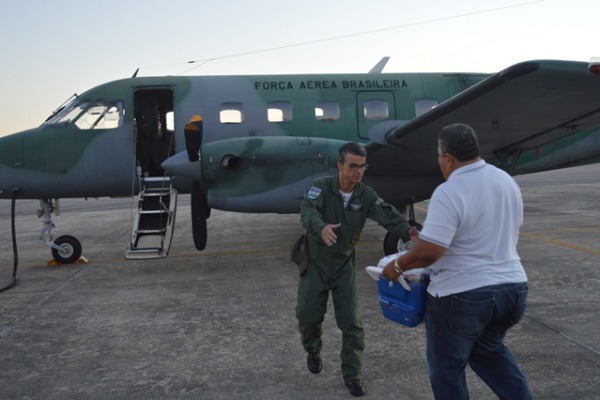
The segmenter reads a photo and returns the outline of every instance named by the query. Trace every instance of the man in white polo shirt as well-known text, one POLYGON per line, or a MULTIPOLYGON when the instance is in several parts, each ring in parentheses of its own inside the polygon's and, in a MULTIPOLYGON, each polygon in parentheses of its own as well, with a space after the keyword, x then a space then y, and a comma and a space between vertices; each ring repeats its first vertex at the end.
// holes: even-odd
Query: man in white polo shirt
POLYGON ((408 269, 432 266, 426 306, 427 356, 430 369, 430 380, 435 399, 469 399, 464 370, 467 363, 500 399, 532 399, 528 384, 515 359, 503 342, 507 330, 519 321, 525 310, 528 287, 527 278, 516 249, 523 213, 522 197, 518 185, 508 174, 481 159, 477 137, 473 129, 466 124, 452 124, 443 128, 438 135, 438 162, 446 182, 437 187, 431 198, 423 228, 415 245, 411 250, 386 266, 382 275, 392 280, 408 269))

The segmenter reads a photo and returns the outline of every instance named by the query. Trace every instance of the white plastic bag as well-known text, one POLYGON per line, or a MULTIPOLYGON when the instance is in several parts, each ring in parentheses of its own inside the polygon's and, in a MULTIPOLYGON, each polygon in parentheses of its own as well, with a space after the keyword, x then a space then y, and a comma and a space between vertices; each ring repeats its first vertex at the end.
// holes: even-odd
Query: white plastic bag
MULTIPOLYGON (((385 256, 378 262, 377 266, 367 266, 366 271, 371 277, 377 281, 379 281, 382 272, 385 266, 402 255, 406 253, 406 251, 396 253, 385 256)), ((423 275, 429 275, 430 271, 429 266, 425 268, 417 268, 406 271, 398 277, 398 281, 406 290, 410 291, 411 289, 410 285, 405 280, 420 280, 423 275)), ((390 286, 394 284, 390 280, 390 286)))

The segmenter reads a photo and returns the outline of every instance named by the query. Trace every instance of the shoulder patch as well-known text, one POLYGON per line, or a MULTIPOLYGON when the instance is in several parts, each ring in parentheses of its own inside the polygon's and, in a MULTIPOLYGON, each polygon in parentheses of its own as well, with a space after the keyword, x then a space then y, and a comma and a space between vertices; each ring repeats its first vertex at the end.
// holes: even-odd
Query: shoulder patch
POLYGON ((320 188, 313 186, 312 185, 307 194, 307 197, 312 200, 314 200, 317 198, 318 198, 322 191, 320 188))

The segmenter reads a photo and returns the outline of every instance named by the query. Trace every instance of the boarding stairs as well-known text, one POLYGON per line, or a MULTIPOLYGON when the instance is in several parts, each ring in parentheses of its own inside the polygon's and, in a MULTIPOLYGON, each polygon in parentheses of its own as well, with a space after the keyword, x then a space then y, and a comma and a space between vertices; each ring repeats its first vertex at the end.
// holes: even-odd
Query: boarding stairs
POLYGON ((137 213, 133 225, 130 244, 126 252, 126 259, 142 259, 163 258, 167 256, 171 245, 176 215, 177 191, 172 186, 171 177, 140 177, 140 191, 138 197, 137 213))

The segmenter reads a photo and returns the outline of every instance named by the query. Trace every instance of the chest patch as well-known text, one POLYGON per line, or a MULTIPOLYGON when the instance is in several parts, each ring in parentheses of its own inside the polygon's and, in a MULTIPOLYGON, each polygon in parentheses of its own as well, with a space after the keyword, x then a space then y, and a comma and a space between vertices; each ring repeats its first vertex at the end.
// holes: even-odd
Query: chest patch
POLYGON ((313 186, 312 185, 307 194, 307 197, 312 200, 314 200, 318 198, 322 191, 320 188, 313 186))
POLYGON ((358 212, 362 210, 363 206, 363 204, 355 203, 349 203, 348 206, 348 210, 351 211, 358 212))

